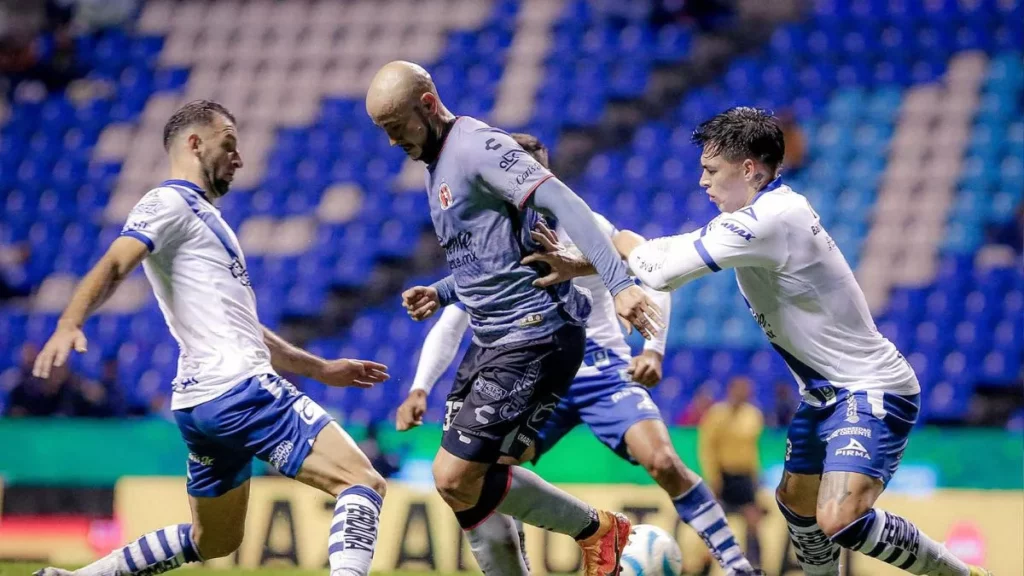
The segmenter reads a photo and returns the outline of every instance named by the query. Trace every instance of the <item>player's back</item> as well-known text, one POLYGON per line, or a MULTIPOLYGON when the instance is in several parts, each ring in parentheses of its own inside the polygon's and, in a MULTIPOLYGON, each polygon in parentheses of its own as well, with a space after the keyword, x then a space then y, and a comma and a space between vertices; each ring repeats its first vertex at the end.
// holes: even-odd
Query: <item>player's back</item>
POLYGON ((590 306, 586 296, 569 281, 548 289, 535 288, 531 283, 539 277, 537 270, 519 263, 528 253, 542 249, 530 238, 530 232, 540 219, 538 213, 525 205, 536 187, 552 176, 505 133, 470 117, 459 117, 448 134, 437 160, 426 168, 426 184, 434 226, 456 284, 456 293, 470 315, 475 341, 482 346, 493 346, 533 340, 550 334, 566 323, 582 324, 589 313, 590 306))
POLYGON ((256 302, 237 238, 221 217, 218 209, 206 199, 201 189, 186 181, 171 180, 150 191, 134 208, 121 233, 145 242, 151 252, 142 264, 169 329, 179 345, 178 373, 173 383, 172 409, 188 408, 219 396, 243 379, 258 375, 274 373, 256 312, 256 302))
POLYGON ((828 401, 830 386, 859 390, 878 389, 901 394, 913 394, 920 391, 913 371, 894 345, 877 331, 865 298, 845 257, 821 224, 820 219, 805 197, 782 185, 759 195, 750 206, 734 213, 720 215, 708 226, 719 228, 714 232, 761 244, 748 256, 755 265, 735 266, 738 284, 756 320, 775 348, 782 354, 804 390, 821 390, 828 401))

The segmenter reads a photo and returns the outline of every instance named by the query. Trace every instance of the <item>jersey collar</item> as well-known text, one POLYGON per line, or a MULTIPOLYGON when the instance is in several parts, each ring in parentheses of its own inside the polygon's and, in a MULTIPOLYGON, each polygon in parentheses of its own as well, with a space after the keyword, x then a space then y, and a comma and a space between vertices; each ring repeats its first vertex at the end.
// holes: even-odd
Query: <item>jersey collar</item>
POLYGON ((759 191, 751 200, 747 206, 754 204, 760 197, 766 193, 780 188, 783 184, 781 174, 759 191))
POLYGON ((201 187, 190 181, 182 179, 170 179, 161 183, 161 186, 179 186, 187 188, 195 192, 208 202, 210 201, 205 191, 201 187))

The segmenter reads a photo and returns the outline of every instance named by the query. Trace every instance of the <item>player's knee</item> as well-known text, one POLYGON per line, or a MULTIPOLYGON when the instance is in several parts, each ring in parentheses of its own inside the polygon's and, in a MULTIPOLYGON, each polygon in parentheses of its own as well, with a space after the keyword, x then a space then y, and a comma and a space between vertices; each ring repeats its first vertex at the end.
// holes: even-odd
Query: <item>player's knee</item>
POLYGON ((193 527, 193 537, 201 557, 205 560, 209 560, 227 556, 235 552, 241 545, 244 534, 244 527, 239 526, 237 530, 223 531, 215 531, 205 532, 197 522, 193 527))
POLYGON ((432 470, 436 490, 445 502, 451 504, 459 501, 459 496, 462 486, 462 475, 454 472, 449 468, 443 468, 438 466, 436 462, 432 470))
POLYGON ((863 516, 866 511, 862 511, 854 507, 845 507, 843 508, 836 507, 832 508, 818 510, 816 515, 817 523, 825 535, 831 538, 855 522, 863 516))
POLYGON ((371 468, 365 473, 363 479, 360 483, 374 491, 383 498, 386 496, 387 488, 387 482, 375 469, 371 468))
POLYGON ((643 463, 644 467, 654 480, 660 484, 670 483, 677 484, 685 481, 684 467, 680 459, 673 448, 669 444, 657 447, 651 451, 643 463))

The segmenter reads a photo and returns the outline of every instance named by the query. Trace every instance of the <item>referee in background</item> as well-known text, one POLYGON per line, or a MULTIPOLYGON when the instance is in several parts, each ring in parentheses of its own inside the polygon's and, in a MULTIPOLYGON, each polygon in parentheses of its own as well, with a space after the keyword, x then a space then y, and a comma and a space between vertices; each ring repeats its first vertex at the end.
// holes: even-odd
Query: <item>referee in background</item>
POLYGON ((760 564, 760 546, 758 538, 758 525, 764 511, 756 504, 756 491, 760 466, 758 443, 764 424, 763 413, 749 401, 752 393, 752 381, 744 376, 737 376, 729 381, 726 400, 713 405, 700 421, 698 432, 699 458, 704 478, 718 496, 727 513, 741 513, 744 517, 747 529, 746 552, 748 559, 755 565, 760 564))

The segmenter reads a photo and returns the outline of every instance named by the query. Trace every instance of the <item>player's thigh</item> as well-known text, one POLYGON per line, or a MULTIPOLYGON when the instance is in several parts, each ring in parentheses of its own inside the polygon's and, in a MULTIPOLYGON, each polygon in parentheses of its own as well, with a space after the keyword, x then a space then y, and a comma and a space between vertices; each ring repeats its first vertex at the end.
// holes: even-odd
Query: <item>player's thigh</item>
POLYGON ((449 395, 450 412, 455 415, 447 418, 441 445, 448 453, 470 462, 495 463, 504 454, 520 461, 526 449, 535 443, 538 433, 562 400, 582 359, 585 337, 583 328, 575 326, 565 326, 550 336, 519 345, 479 349, 470 360, 476 369, 466 371, 459 377, 472 380, 457 383, 456 388, 463 392, 465 396, 449 395))
POLYGON ((238 486, 218 496, 206 497, 189 496, 193 522, 193 537, 199 549, 200 556, 205 559, 217 558, 233 553, 241 544, 243 537, 248 504, 250 483, 246 480, 238 486))
POLYGON ((341 494, 347 488, 358 485, 366 486, 383 496, 386 490, 386 484, 382 476, 375 470, 367 457, 348 434, 333 420, 317 434, 309 453, 304 459, 295 477, 299 481, 334 496, 341 494))
POLYGON ((442 497, 455 511, 465 510, 475 505, 479 498, 482 489, 484 477, 493 464, 489 462, 470 461, 441 447, 435 456, 432 467, 435 486, 442 497))
POLYGON ((579 408, 580 419, 600 441, 622 458, 632 463, 639 463, 649 468, 658 460, 674 452, 659 411, 646 388, 624 381, 616 374, 611 375, 605 374, 597 393, 583 399, 579 408))

